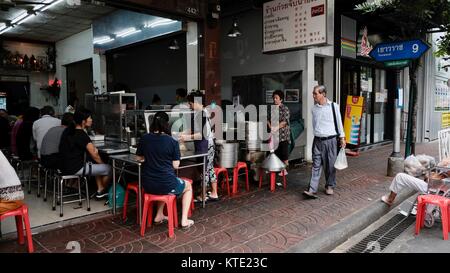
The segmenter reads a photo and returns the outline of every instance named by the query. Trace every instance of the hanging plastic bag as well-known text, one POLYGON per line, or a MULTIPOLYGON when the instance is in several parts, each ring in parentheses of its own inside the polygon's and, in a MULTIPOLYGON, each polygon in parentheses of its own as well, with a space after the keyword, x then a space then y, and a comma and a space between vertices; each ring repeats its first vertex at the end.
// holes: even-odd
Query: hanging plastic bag
POLYGON ((345 169, 349 166, 348 165, 346 157, 345 148, 341 148, 339 152, 336 160, 334 166, 336 169, 341 170, 345 169))

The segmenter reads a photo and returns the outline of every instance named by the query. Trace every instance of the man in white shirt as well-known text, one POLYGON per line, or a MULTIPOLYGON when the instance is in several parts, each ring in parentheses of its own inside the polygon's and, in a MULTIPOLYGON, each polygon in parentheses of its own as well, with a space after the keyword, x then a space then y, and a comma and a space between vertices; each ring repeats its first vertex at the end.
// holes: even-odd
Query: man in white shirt
POLYGON ((33 137, 36 142, 38 153, 37 153, 40 159, 40 151, 42 143, 43 138, 50 128, 61 125, 61 120, 54 117, 55 112, 52 106, 44 106, 41 110, 41 118, 35 121, 32 128, 33 137))
POLYGON ((338 151, 338 140, 340 143, 341 148, 345 148, 346 144, 344 132, 340 113, 339 109, 339 105, 328 100, 326 96, 326 90, 325 86, 316 86, 313 92, 313 96, 315 104, 312 110, 314 139, 312 153, 313 166, 312 167, 312 173, 309 188, 302 193, 309 198, 318 198, 317 194, 319 182, 323 166, 325 170, 326 183, 325 188, 325 192, 328 196, 334 194, 333 190, 336 186, 336 170, 334 167, 338 151))

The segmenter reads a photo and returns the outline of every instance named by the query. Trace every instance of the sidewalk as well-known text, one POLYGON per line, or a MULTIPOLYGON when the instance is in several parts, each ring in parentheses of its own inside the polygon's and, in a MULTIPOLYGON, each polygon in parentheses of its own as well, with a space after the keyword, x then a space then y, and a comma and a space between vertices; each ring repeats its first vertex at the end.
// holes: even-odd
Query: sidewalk
MULTIPOLYGON (((392 178, 386 177, 387 159, 393 150, 391 144, 363 152, 357 158, 348 158, 349 168, 338 173, 337 186, 334 196, 328 196, 320 191, 318 200, 305 200, 301 193, 309 183, 310 166, 305 165, 289 171, 287 190, 277 187, 275 193, 270 192, 266 183, 261 190, 257 188, 257 183, 251 184, 251 191, 246 193, 241 185, 239 196, 229 198, 223 194, 219 202, 207 203, 206 209, 196 208, 193 214, 194 226, 187 230, 176 229, 174 238, 170 239, 167 235, 167 227, 163 225, 148 228, 144 237, 139 236, 139 227, 133 218, 122 224, 121 215, 114 216, 108 215, 104 218, 33 235, 36 252, 68 252, 65 247, 70 240, 80 242, 81 252, 115 252, 194 253, 215 252, 241 253, 280 252, 297 252, 302 250, 301 246, 306 242, 313 244, 315 238, 327 238, 327 248, 335 248, 339 243, 369 225, 356 226, 353 234, 340 235, 344 238, 337 238, 328 232, 344 221, 351 221, 351 217, 380 204, 379 199, 387 191, 392 178)), ((0 252, 24 252, 27 248, 17 245, 15 238, 5 238, 0 241, 0 252)), ((429 144, 418 145, 417 152, 437 156, 437 142, 429 144)), ((321 252, 323 245, 316 243, 317 249, 308 248, 308 252, 321 252)), ((128 215, 135 217, 135 211, 129 211, 128 215)), ((321 183, 322 189, 324 184, 322 179, 321 183)))

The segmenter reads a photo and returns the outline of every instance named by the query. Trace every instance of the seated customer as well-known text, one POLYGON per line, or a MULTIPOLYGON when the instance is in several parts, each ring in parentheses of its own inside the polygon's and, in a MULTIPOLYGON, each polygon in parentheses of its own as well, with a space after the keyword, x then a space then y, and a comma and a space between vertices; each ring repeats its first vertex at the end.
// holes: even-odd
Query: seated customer
POLYGON ((91 141, 85 130, 92 125, 91 111, 83 108, 78 108, 74 114, 74 123, 72 124, 63 132, 60 143, 59 148, 62 163, 61 168, 62 173, 66 175, 82 175, 83 173, 91 175, 96 177, 97 191, 95 197, 98 199, 106 198, 108 195, 108 191, 107 186, 111 177, 111 168, 108 164, 104 164, 96 148, 91 141), (86 163, 84 163, 85 155, 86 152, 86 163))
POLYGON ((24 198, 24 193, 22 189, 21 183, 14 169, 4 155, 2 151, 0 151, 0 168, 1 172, 0 177, 0 215, 12 210, 19 208, 23 204, 22 201, 24 198))
MULTIPOLYGON (((171 137, 169 129, 169 116, 164 112, 157 112, 150 127, 150 133, 145 135, 140 140, 137 153, 140 160, 145 160, 143 164, 142 183, 145 192, 158 195, 162 195, 173 194, 177 196, 182 196, 182 217, 181 224, 183 228, 189 228, 195 221, 188 219, 188 213, 192 198, 192 186, 176 176, 174 170, 178 168, 180 163, 180 154, 179 143, 171 137)), ((168 218, 163 215, 164 203, 159 201, 157 211, 154 222, 160 222, 168 218)))
POLYGON ((17 131, 16 139, 15 143, 17 151, 17 155, 19 156, 20 160, 32 160, 36 156, 35 153, 36 145, 33 139, 32 132, 32 128, 33 124, 39 117, 39 109, 34 107, 29 107, 25 112, 23 117, 23 121, 20 125, 17 131))
POLYGON ((73 118, 73 114, 68 112, 63 115, 61 122, 61 126, 57 126, 49 129, 43 138, 40 151, 40 155, 41 163, 44 167, 54 169, 61 169, 61 160, 59 152, 59 146, 63 132, 64 130, 74 122, 73 118))

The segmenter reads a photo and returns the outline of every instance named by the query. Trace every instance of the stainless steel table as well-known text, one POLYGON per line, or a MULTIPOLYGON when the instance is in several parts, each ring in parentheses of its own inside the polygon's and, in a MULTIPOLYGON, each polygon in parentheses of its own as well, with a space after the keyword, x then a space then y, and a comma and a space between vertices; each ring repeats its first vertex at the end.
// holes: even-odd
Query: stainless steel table
MULTIPOLYGON (((113 202, 112 206, 114 216, 116 213, 116 170, 121 170, 119 171, 135 175, 138 177, 138 207, 139 223, 142 224, 142 194, 141 190, 142 186, 141 177, 141 169, 143 162, 138 160, 136 155, 132 154, 121 154, 117 155, 111 155, 110 158, 112 160, 113 178, 113 202), (127 169, 130 166, 137 166, 138 172, 134 172, 127 169), (115 165, 118 162, 122 165, 119 167, 115 165)), ((206 171, 207 153, 196 154, 194 151, 181 151, 180 161, 198 158, 202 157, 204 162, 200 163, 190 164, 178 167, 182 169, 198 166, 203 166, 203 178, 201 188, 202 186, 202 198, 203 200, 202 205, 203 209, 205 207, 206 183, 206 177, 205 173, 206 171)))
POLYGON ((103 141, 93 141, 94 146, 98 149, 99 153, 102 153, 107 155, 111 155, 123 153, 128 153, 129 151, 129 147, 127 143, 123 142, 103 141))

